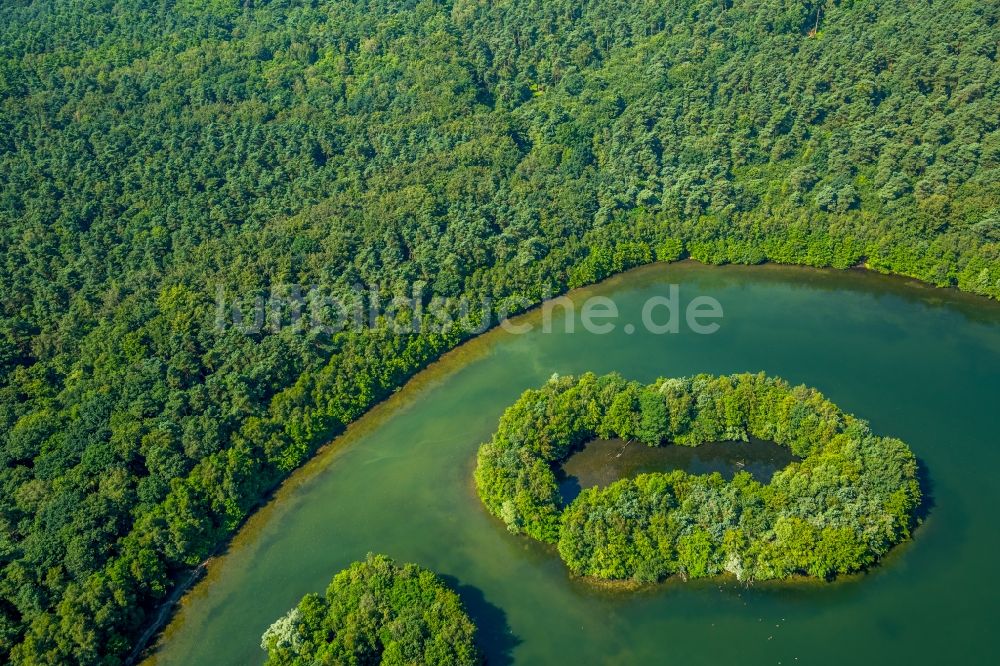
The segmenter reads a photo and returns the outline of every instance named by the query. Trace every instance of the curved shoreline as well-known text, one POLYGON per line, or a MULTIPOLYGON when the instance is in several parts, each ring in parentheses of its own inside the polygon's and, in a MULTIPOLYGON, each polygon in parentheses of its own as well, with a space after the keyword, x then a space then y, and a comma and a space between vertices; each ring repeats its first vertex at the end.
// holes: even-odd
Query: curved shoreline
MULTIPOLYGON (((880 559, 879 565, 851 573, 839 575, 834 579, 826 581, 803 575, 796 575, 780 579, 771 579, 743 583, 728 571, 709 578, 697 578, 686 580, 675 574, 656 582, 646 583, 630 580, 613 580, 590 576, 577 576, 566 570, 568 580, 589 592, 608 596, 646 594, 654 595, 668 593, 679 585, 705 588, 736 587, 765 592, 798 592, 848 587, 873 576, 892 575, 891 566, 911 548, 926 530, 928 515, 918 515, 918 529, 914 529, 910 538, 898 543, 880 559)), ((518 535, 510 535, 502 520, 490 513, 480 499, 472 473, 476 463, 473 458, 468 466, 465 489, 469 501, 475 505, 498 532, 523 541, 527 548, 540 552, 556 560, 560 559, 557 546, 518 535)))
MULTIPOLYGON (((185 624, 184 609, 204 594, 222 569, 229 552, 250 547, 260 530, 296 506, 291 500, 298 489, 314 481, 359 438, 412 405, 419 395, 442 382, 473 360, 489 353, 493 342, 511 334, 498 325, 467 340, 447 351, 411 377, 386 399, 376 404, 347 426, 345 432, 318 448, 310 458, 281 482, 262 505, 253 511, 234 535, 198 567, 205 575, 184 575, 179 594, 172 590, 166 602, 156 610, 158 621, 143 632, 151 644, 134 646, 133 652, 141 663, 156 663, 158 648, 185 624), (163 605, 170 607, 165 613, 163 605)), ((717 272, 720 279, 738 279, 740 274, 749 271, 758 276, 787 271, 796 273, 796 281, 776 280, 793 286, 815 286, 832 278, 843 280, 842 288, 855 288, 849 282, 861 279, 874 294, 915 298, 931 305, 952 307, 971 319, 992 318, 981 310, 985 304, 994 304, 996 316, 1000 321, 1000 303, 988 297, 950 287, 939 287, 912 277, 879 272, 863 267, 853 267, 848 269, 822 268, 772 262, 754 265, 740 264, 714 265, 686 259, 676 262, 653 262, 608 277, 600 282, 574 289, 555 296, 582 299, 597 291, 613 288, 625 280, 637 281, 636 286, 659 280, 661 271, 693 269, 717 272)), ((511 319, 512 323, 537 323, 543 314, 541 303, 511 319)))
POLYGON ((574 575, 656 583, 675 573, 684 578, 709 578, 730 570, 741 580, 785 579, 800 573, 825 580, 872 567, 893 545, 909 537, 921 499, 915 455, 904 441, 875 434, 866 421, 844 411, 815 388, 763 373, 697 374, 639 382, 614 371, 601 375, 588 371, 573 375, 554 375, 538 387, 529 389, 507 407, 490 439, 478 448, 475 476, 480 501, 514 533, 558 545, 560 557, 574 575), (712 442, 756 439, 774 442, 800 459, 773 473, 766 481, 741 470, 729 481, 718 473, 693 473, 687 470, 653 471, 585 489, 568 502, 558 489, 558 471, 583 443, 596 439, 642 443, 667 450, 685 446, 693 450, 712 442))

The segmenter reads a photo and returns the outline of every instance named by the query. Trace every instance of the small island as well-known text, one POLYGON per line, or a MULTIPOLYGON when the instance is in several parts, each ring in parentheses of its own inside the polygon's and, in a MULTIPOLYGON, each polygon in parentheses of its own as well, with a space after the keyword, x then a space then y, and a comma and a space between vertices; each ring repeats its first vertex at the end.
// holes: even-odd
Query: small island
POLYGON ((359 666, 401 664, 436 666, 469 666, 482 663, 475 641, 476 627, 467 615, 457 594, 433 573, 414 564, 397 564, 385 556, 370 554, 365 561, 355 563, 334 577, 324 596, 307 594, 298 605, 277 621, 262 635, 261 647, 268 652, 267 666, 302 666, 314 664, 354 664, 359 666))
POLYGON ((541 388, 527 391, 506 410, 491 441, 481 446, 474 480, 484 505, 512 531, 554 545, 574 575, 617 581, 656 582, 674 574, 686 579, 729 573, 746 582, 806 576, 827 580, 871 567, 895 545, 909 537, 921 499, 916 457, 902 440, 874 435, 865 421, 845 413, 814 389, 759 374, 660 379, 647 386, 612 373, 599 377, 589 372, 577 378, 555 376, 541 388), (765 440, 787 448, 796 459, 763 483, 742 470, 728 481, 717 473, 697 475, 678 470, 620 479, 605 487, 587 488, 565 505, 556 479, 560 466, 574 452, 595 438, 634 441, 650 446, 698 446, 715 442, 765 440))

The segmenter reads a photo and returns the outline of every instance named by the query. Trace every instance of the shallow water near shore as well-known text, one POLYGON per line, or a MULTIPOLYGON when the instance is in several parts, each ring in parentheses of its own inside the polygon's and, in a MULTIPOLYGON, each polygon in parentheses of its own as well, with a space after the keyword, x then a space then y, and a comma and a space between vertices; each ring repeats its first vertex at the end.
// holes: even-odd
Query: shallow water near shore
MULTIPOLYGON (((496 329, 450 353, 357 423, 291 478, 268 505, 249 520, 225 555, 209 562, 207 577, 186 596, 150 661, 159 664, 261 664, 260 633, 308 592, 323 592, 333 574, 371 550, 433 569, 456 587, 481 629, 482 646, 492 664, 634 663, 691 664, 993 663, 997 656, 993 636, 1000 585, 989 575, 1000 541, 993 510, 1000 502, 998 430, 1000 426, 1000 304, 860 271, 843 272, 774 266, 717 268, 685 263, 647 266, 570 295, 576 305, 596 294, 614 299, 621 315, 613 333, 565 332, 559 315, 551 333, 542 332, 538 310, 521 319, 536 328, 523 336, 496 329), (844 409, 870 421, 875 432, 904 439, 919 458, 925 474, 926 518, 913 537, 871 572, 832 584, 791 582, 746 588, 732 580, 676 581, 636 590, 601 586, 571 578, 552 549, 510 534, 478 503, 471 480, 477 447, 494 431, 499 415, 521 392, 559 374, 587 372, 614 372, 647 383, 659 376, 759 371, 816 387, 844 409), (682 305, 698 295, 715 297, 725 312, 716 334, 699 335, 682 326, 678 334, 655 335, 639 325, 641 307, 650 297, 667 295, 670 284, 679 284, 682 305)), ((580 485, 643 471, 649 460, 601 475, 596 458, 587 464, 588 480, 567 464, 580 485)), ((705 463, 724 473, 737 461, 705 463)))

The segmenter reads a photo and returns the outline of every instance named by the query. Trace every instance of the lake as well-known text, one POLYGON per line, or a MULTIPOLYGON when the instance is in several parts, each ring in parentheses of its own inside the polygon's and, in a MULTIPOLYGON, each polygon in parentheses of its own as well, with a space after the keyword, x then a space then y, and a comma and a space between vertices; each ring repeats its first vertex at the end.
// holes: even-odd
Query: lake
MULTIPOLYGON (((264 662, 259 635, 308 592, 322 592, 336 572, 371 551, 434 569, 458 590, 481 632, 482 646, 492 664, 693 664, 993 663, 997 657, 994 634, 1000 586, 991 572, 1000 543, 994 510, 1000 503, 1000 303, 860 271, 844 272, 775 266, 715 268, 684 262, 644 267, 570 294, 576 307, 594 295, 612 298, 621 315, 612 333, 567 332, 560 316, 546 333, 538 310, 518 320, 535 328, 521 335, 498 328, 456 349, 354 425, 288 481, 235 538, 227 553, 209 563, 207 576, 185 598, 150 661, 157 664, 250 664, 264 662), (830 584, 798 581, 746 587, 732 580, 675 581, 632 591, 571 578, 554 549, 508 533, 478 502, 472 480, 476 449, 490 436, 502 411, 526 389, 540 385, 552 375, 587 372, 617 372, 645 383, 660 376, 761 371, 818 388, 840 407, 870 421, 875 433, 903 438, 920 459, 928 501, 913 540, 898 547, 873 571, 830 584), (665 296, 676 283, 682 305, 701 295, 716 299, 724 311, 715 334, 699 334, 682 325, 678 333, 654 334, 639 324, 642 307, 652 297, 665 296)), ((744 458, 725 450, 715 462, 702 451, 696 464, 721 471, 744 458)), ((763 451, 750 457, 764 475, 787 463, 763 451)), ((663 461, 645 461, 611 474, 632 472, 663 461)), ((579 469, 595 474, 593 458, 579 469)))

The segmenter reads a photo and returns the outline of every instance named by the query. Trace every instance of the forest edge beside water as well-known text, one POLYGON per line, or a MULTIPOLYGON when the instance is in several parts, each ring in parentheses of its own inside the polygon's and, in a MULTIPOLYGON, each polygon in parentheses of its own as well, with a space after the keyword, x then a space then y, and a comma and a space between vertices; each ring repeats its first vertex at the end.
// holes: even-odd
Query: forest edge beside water
POLYGON ((0 205, 4 303, 0 341, 1 466, 0 659, 21 663, 117 663, 129 653, 178 578, 221 547, 288 474, 421 368, 461 341, 458 334, 397 335, 385 325, 335 336, 219 330, 210 314, 218 300, 252 301, 273 289, 316 284, 343 292, 360 283, 390 296, 424 282, 427 296, 533 302, 644 263, 688 256, 713 264, 774 261, 846 268, 867 257, 871 267, 1000 297, 1000 131, 999 4, 946 1, 933 3, 648 1, 628 4, 553 0, 542 3, 206 3, 124 0, 117 2, 7 2, 0 6, 0 127, 0 205))
MULTIPOLYGON (((257 532, 275 517, 275 513, 289 508, 284 503, 299 487, 327 469, 352 442, 377 428, 383 420, 408 407, 420 392, 445 380, 454 371, 489 351, 489 347, 495 338, 509 334, 495 323, 487 331, 467 338, 414 371, 395 391, 369 408, 340 434, 316 449, 312 455, 275 487, 216 551, 197 566, 187 570, 169 594, 169 599, 156 609, 157 622, 147 627, 143 635, 144 641, 136 645, 129 658, 129 664, 144 661, 156 664, 157 647, 179 627, 178 607, 197 597, 199 588, 212 585, 213 563, 223 559, 228 551, 252 540, 257 532)), ((730 271, 795 271, 798 284, 811 284, 813 277, 825 280, 835 276, 850 280, 852 274, 878 287, 878 293, 918 295, 929 304, 956 307, 966 316, 975 317, 982 305, 997 302, 990 298, 951 287, 940 287, 909 276, 885 273, 860 265, 844 269, 776 263, 711 265, 687 258, 674 262, 654 262, 625 270, 597 282, 569 290, 562 295, 575 300, 584 299, 599 286, 608 286, 625 279, 655 278, 659 271, 696 266, 709 270, 730 271)), ((800 576, 784 580, 759 581, 754 586, 778 589, 797 586, 847 585, 867 575, 867 571, 841 576, 831 583, 800 576)), ((611 581, 587 577, 578 579, 597 589, 633 592, 637 590, 678 584, 678 578, 673 576, 657 584, 642 584, 631 581, 611 581)), ((916 515, 922 521, 933 502, 933 493, 927 486, 926 471, 920 463, 919 471, 924 500, 916 515)), ((511 323, 538 323, 542 317, 542 302, 511 318, 511 323)), ((888 567, 913 543, 911 538, 890 549, 880 564, 888 567)), ((468 487, 470 501, 479 502, 470 473, 468 487)), ((554 545, 531 542, 531 547, 557 553, 554 545)), ((709 586, 717 584, 715 579, 685 583, 709 586)), ((501 530, 503 523, 491 517, 501 530)))

